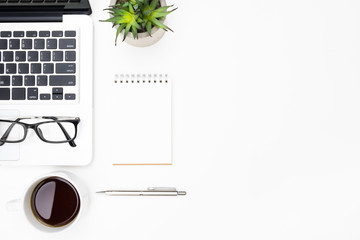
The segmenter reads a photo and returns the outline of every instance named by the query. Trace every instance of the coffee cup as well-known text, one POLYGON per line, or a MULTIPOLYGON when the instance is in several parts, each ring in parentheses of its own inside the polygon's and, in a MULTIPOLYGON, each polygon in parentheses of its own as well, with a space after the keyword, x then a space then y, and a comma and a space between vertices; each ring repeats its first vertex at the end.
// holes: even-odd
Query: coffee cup
POLYGON ((22 210, 29 223, 39 230, 44 232, 53 233, 62 231, 68 229, 76 223, 86 208, 89 200, 89 196, 85 186, 80 182, 76 176, 68 172, 59 171, 43 175, 35 179, 27 188, 21 199, 15 199, 7 203, 7 209, 11 211, 16 210, 22 210))

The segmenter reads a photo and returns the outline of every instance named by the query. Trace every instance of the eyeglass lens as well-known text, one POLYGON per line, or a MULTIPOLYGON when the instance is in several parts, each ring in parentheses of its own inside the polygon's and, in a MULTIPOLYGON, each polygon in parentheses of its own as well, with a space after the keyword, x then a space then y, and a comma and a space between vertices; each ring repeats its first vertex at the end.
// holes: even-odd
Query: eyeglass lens
POLYGON ((1 122, 0 120, 0 139, 5 138, 4 140, 11 142, 14 141, 19 141, 25 138, 25 130, 23 126, 23 125, 13 122, 1 122))
POLYGON ((43 123, 39 125, 38 126, 38 130, 44 139, 48 141, 54 142, 58 142, 67 141, 71 139, 75 138, 76 130, 75 126, 73 123, 69 122, 51 122, 47 123, 43 123))

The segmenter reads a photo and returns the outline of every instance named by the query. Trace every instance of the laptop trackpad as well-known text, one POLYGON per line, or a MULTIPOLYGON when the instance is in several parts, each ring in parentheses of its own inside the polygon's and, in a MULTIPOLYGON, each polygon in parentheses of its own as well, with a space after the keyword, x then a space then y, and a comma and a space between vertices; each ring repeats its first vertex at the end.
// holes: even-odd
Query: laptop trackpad
MULTIPOLYGON (((0 146, 0 161, 16 161, 20 159, 20 144, 18 143, 5 143, 4 145, 0 146)), ((0 110, 0 119, 10 119, 19 117, 20 112, 16 110, 0 110)), ((0 134, 5 131, 3 131, 2 127, 6 127, 1 125, 0 126, 0 134)))

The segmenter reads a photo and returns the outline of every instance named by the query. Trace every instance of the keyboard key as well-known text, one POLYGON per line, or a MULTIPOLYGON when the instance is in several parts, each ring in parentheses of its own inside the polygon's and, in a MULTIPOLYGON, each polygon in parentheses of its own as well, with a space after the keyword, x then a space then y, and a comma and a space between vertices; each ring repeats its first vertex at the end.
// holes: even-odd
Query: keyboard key
POLYGON ((50 61, 51 59, 51 52, 49 51, 41 51, 40 54, 40 61, 50 61))
POLYGON ((40 31, 39 33, 39 37, 50 37, 50 31, 40 31))
POLYGON ((65 54, 65 61, 76 61, 76 52, 74 51, 66 51, 65 54))
POLYGON ((15 61, 20 62, 24 62, 26 59, 26 52, 24 51, 16 51, 15 54, 15 61))
POLYGON ((34 74, 40 74, 41 72, 41 64, 39 63, 32 63, 31 66, 31 73, 34 74))
POLYGON ((63 31, 52 31, 52 37, 63 37, 63 31))
POLYGON ((76 31, 65 31, 65 37, 76 37, 76 31))
POLYGON ((34 49, 44 49, 45 47, 45 40, 43 39, 34 39, 34 49))
POLYGON ((22 86, 23 84, 23 77, 21 76, 12 76, 12 86, 22 86))
POLYGON ((50 35, 50 31, 39 31, 39 37, 50 37, 51 33, 50 35))
POLYGON ((47 76, 39 76, 41 75, 37 76, 37 86, 47 86, 48 81, 47 76))
POLYGON ((53 88, 52 91, 53 94, 63 94, 63 88, 53 88))
POLYGON ((0 86, 10 86, 10 76, 0 76, 0 86))
POLYGON ((0 63, 0 74, 4 74, 4 64, 2 63, 0 63))
POLYGON ((76 95, 74 94, 65 94, 65 100, 76 100, 76 95))
POLYGON ((24 31, 14 31, 13 36, 16 37, 24 37, 24 31))
POLYGON ((10 62, 14 61, 14 55, 12 51, 4 51, 3 54, 3 62, 10 62))
POLYGON ((63 94, 52 94, 52 99, 55 100, 63 100, 63 94))
POLYGON ((67 73, 72 74, 76 72, 76 64, 74 63, 57 63, 56 66, 56 73, 67 73))
POLYGON ((37 37, 37 31, 27 31, 26 33, 26 37, 37 37))
POLYGON ((49 94, 40 94, 40 100, 50 100, 51 99, 51 95, 49 94))
POLYGON ((27 63, 19 63, 18 66, 18 73, 21 74, 28 74, 29 72, 29 64, 27 63))
POLYGON ((0 39, 0 49, 2 50, 6 50, 7 48, 7 42, 9 42, 5 39, 0 39))
POLYGON ((24 100, 26 99, 25 96, 26 93, 25 88, 13 88, 12 91, 12 100, 24 100))
POLYGON ((52 63, 44 63, 43 66, 43 73, 46 74, 50 74, 54 73, 54 64, 52 63))
POLYGON ((22 49, 32 49, 32 39, 22 39, 22 49))
POLYGON ((0 100, 10 100, 10 88, 0 88, 0 100))
POLYGON ((16 74, 16 64, 6 64, 6 74, 16 74))
POLYGON ((27 99, 30 100, 38 100, 38 88, 28 88, 27 91, 27 95, 28 95, 27 99))
POLYGON ((29 51, 28 53, 28 57, 27 59, 29 62, 38 61, 38 52, 36 51, 29 51))
POLYGON ((61 51, 54 51, 53 54, 53 61, 63 61, 63 52, 61 51))
POLYGON ((57 49, 57 39, 47 39, 46 44, 46 48, 49 49, 57 49))
POLYGON ((12 36, 12 35, 11 31, 2 31, 0 35, 2 38, 7 38, 12 36))
POLYGON ((59 42, 59 49, 75 49, 76 47, 76 39, 60 39, 59 42))
POLYGON ((25 81, 24 79, 25 86, 35 86, 35 76, 31 75, 27 75, 26 77, 25 75, 25 81))
POLYGON ((20 39, 10 39, 9 42, 9 49, 20 49, 20 39))
POLYGON ((50 78, 50 86, 75 86, 76 82, 75 76, 73 75, 51 75, 50 78))

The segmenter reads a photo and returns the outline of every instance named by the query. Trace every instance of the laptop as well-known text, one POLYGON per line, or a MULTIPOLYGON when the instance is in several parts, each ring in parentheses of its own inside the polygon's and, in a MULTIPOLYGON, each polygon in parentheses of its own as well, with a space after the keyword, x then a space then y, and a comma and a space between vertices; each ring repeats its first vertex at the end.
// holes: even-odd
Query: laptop
MULTIPOLYGON (((20 123, 33 124, 54 119, 78 119, 76 138, 71 143, 55 143, 43 141, 34 129, 29 128, 25 139, 21 142, 0 144, 0 165, 21 165, 80 166, 89 164, 92 159, 93 140, 92 136, 93 128, 93 82, 92 78, 93 26, 90 16, 91 8, 88 0, 0 0, 0 119, 12 121, 17 119, 20 123)), ((12 127, 11 133, 20 136, 22 130, 12 127)), ((57 133, 50 131, 47 137, 51 139, 57 133)), ((0 138, 5 136, 0 127, 0 138)), ((56 126, 64 126, 55 120, 56 126)))

